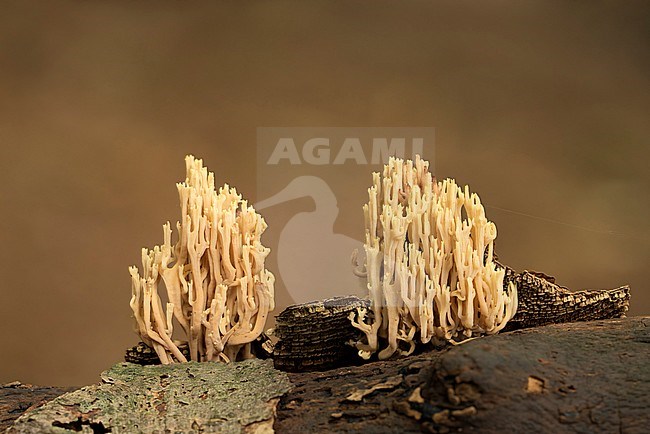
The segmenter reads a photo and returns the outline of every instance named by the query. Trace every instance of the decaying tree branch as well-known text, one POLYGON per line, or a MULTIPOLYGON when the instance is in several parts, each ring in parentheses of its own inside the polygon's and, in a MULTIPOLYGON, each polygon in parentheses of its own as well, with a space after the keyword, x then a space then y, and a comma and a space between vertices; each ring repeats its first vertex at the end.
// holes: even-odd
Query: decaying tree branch
POLYGON ((516 314, 506 326, 506 330, 512 330, 549 324, 578 321, 586 321, 620 317, 626 314, 629 306, 630 292, 629 285, 607 290, 585 290, 572 292, 556 283, 554 278, 541 273, 526 271, 519 273, 506 266, 506 282, 513 282, 517 287, 519 298, 519 305, 516 314))

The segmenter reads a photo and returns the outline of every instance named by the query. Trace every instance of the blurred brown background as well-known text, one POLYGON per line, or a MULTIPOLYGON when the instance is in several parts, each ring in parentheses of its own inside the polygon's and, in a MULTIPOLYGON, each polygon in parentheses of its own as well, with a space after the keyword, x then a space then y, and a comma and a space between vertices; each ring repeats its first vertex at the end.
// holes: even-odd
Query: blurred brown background
POLYGON ((80 1, 76 2, 2 2, 0 17, 0 303, 0 383, 17 380, 42 384, 79 385, 97 381, 99 372, 121 359, 125 348, 135 343, 128 305, 130 286, 127 265, 139 263, 140 248, 161 242, 161 223, 178 218, 175 182, 184 178, 184 154, 200 155, 221 182, 229 181, 251 200, 255 199, 256 126, 436 126, 436 174, 455 177, 477 190, 499 229, 498 250, 502 259, 513 267, 544 270, 572 288, 633 286, 630 315, 650 314, 650 291, 646 273, 650 257, 649 92, 649 2, 560 1, 434 2, 249 2, 243 5, 181 2, 80 1))

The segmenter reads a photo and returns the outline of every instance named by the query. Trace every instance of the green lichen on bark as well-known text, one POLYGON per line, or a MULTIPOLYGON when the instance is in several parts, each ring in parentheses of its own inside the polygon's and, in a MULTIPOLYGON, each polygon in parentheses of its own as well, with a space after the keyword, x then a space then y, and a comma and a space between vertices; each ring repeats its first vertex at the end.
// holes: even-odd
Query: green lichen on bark
POLYGON ((191 363, 168 365, 142 366, 129 363, 118 364, 101 374, 102 383, 65 394, 19 418, 9 432, 16 433, 39 433, 100 432, 123 433, 150 432, 210 432, 229 433, 272 432, 275 406, 279 397, 290 389, 291 384, 286 375, 274 369, 271 362, 254 359, 231 364, 213 363, 191 363))

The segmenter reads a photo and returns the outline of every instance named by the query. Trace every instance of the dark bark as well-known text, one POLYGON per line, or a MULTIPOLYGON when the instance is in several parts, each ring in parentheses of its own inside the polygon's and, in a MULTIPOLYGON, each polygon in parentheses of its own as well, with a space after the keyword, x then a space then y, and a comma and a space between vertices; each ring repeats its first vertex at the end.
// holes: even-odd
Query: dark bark
MULTIPOLYGON (((140 341, 137 345, 126 350, 125 355, 125 361, 143 366, 160 364, 160 360, 154 349, 140 341)), ((257 358, 262 359, 266 359, 271 357, 273 350, 273 345, 269 337, 263 332, 256 340, 251 343, 251 350, 253 355, 257 358)), ((188 344, 182 344, 178 347, 188 361, 191 359, 188 344)))
POLYGON ((525 271, 518 273, 506 266, 506 276, 505 283, 514 282, 517 287, 519 304, 516 314, 506 327, 506 330, 513 330, 544 325, 578 321, 589 321, 621 317, 627 312, 629 305, 630 289, 627 285, 614 289, 570 291, 565 287, 558 285, 553 277, 541 273, 530 271, 525 271))
POLYGON ((349 296, 290 306, 280 313, 276 318, 276 327, 274 333, 278 340, 273 349, 274 366, 278 369, 292 372, 328 369, 341 365, 347 365, 363 362, 356 355, 356 350, 346 342, 360 339, 360 332, 350 324, 349 314, 359 308, 365 308, 369 305, 368 301, 360 299, 354 296, 349 296))

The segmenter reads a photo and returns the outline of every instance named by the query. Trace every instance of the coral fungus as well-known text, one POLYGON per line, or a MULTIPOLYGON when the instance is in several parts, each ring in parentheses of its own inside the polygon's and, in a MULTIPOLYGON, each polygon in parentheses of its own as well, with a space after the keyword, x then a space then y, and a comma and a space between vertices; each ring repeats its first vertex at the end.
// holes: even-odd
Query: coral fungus
POLYGON ((154 348, 163 364, 188 361, 178 347, 187 342, 191 359, 197 361, 221 360, 230 361, 250 356, 250 343, 261 334, 269 312, 274 309, 274 276, 263 265, 270 250, 262 245, 260 238, 267 226, 264 220, 235 190, 226 184, 216 192, 213 174, 203 167, 202 160, 187 155, 186 160, 187 177, 185 181, 177 184, 180 199, 181 219, 177 224, 178 241, 172 246, 172 230, 168 221, 163 227, 164 241, 161 246, 142 250, 142 277, 135 266, 129 268, 132 279, 132 296, 130 304, 136 320, 136 331, 146 344, 154 348), (167 301, 165 308, 158 291, 161 282, 166 289, 167 301), (180 327, 184 340, 172 339, 176 322, 180 327))
POLYGON ((504 270, 495 264, 493 254, 493 243, 497 235, 495 224, 487 220, 478 195, 460 187, 451 178, 437 183, 428 169, 428 163, 418 156, 414 161, 391 158, 381 174, 373 173, 373 185, 369 190, 369 201, 364 207, 366 234, 365 245, 367 274, 371 315, 363 307, 349 315, 353 325, 365 333, 365 341, 356 343, 360 357, 368 358, 377 351, 379 359, 385 359, 397 352, 404 355, 412 353, 417 342, 426 343, 432 340, 452 340, 458 337, 497 333, 514 316, 517 306, 517 289, 512 283, 504 290, 504 270))

